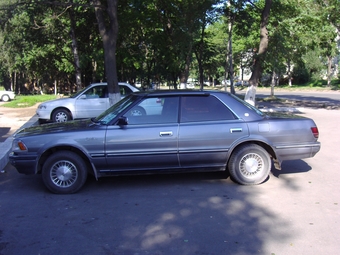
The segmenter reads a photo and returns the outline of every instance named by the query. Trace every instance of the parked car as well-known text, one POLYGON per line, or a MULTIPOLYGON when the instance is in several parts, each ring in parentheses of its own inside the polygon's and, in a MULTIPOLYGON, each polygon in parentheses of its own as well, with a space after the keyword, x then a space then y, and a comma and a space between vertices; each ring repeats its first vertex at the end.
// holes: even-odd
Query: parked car
POLYGON ((273 163, 278 170, 283 160, 292 160, 313 157, 320 149, 318 128, 313 120, 305 117, 280 115, 267 115, 235 96, 226 92, 216 91, 202 91, 178 90, 171 91, 136 92, 129 95, 95 118, 61 123, 54 123, 22 129, 15 135, 9 159, 11 164, 22 174, 41 174, 43 182, 50 191, 56 193, 73 193, 78 191, 84 184, 88 174, 94 175, 96 179, 106 176, 129 174, 171 173, 219 171, 229 171, 233 180, 244 185, 260 184, 268 178, 273 163), (144 110, 142 114, 134 114, 136 109, 142 109, 144 104, 150 110, 144 110))
POLYGON ((15 93, 12 91, 1 91, 0 89, 0 98, 3 102, 7 102, 14 99, 15 97, 15 93))
MULTIPOLYGON (((36 112, 38 116, 40 122, 52 121, 53 122, 63 122, 71 120, 88 118, 95 117, 110 107, 108 95, 107 83, 96 83, 89 86, 78 92, 70 97, 47 101, 39 105, 36 112)), ((127 83, 119 83, 120 92, 122 97, 124 97, 129 94, 133 92, 139 91, 137 88, 127 83)))

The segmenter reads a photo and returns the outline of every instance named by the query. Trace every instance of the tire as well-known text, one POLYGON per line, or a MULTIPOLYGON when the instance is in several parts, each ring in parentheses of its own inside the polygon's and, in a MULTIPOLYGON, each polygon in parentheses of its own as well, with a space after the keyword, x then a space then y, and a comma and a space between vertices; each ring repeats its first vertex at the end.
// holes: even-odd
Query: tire
POLYGON ((7 102, 10 101, 10 97, 6 94, 4 94, 1 98, 1 99, 3 102, 7 102))
POLYGON ((72 120, 70 113, 67 110, 63 109, 58 109, 54 111, 52 115, 52 121, 55 122, 64 122, 72 120))
POLYGON ((77 192, 84 184, 87 178, 87 166, 83 159, 77 154, 73 152, 69 151, 59 151, 49 156, 43 166, 42 172, 42 176, 43 182, 48 189, 52 192, 58 194, 69 194, 77 192))
POLYGON ((139 106, 135 106, 137 107, 133 107, 130 111, 130 113, 129 111, 130 116, 139 116, 146 115, 146 113, 145 109, 139 106))
POLYGON ((265 181, 268 177, 271 170, 271 161, 270 157, 268 153, 265 149, 258 145, 254 144, 247 144, 235 149, 230 158, 228 165, 229 172, 232 179, 238 183, 244 185, 254 185, 259 184, 265 181))

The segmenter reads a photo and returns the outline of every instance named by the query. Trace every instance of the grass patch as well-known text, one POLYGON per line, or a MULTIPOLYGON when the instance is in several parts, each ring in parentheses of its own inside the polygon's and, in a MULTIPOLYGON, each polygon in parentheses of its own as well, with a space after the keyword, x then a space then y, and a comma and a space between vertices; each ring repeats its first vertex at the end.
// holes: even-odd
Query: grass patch
POLYGON ((15 99, 7 103, 3 104, 4 107, 15 108, 23 108, 33 106, 38 103, 44 102, 50 100, 55 99, 58 97, 55 95, 18 95, 20 96, 16 96, 15 99))

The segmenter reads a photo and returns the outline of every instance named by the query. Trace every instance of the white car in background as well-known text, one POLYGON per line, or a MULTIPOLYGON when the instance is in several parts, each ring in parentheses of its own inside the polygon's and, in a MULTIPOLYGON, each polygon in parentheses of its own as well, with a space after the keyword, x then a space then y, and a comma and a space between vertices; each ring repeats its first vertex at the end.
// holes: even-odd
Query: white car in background
POLYGON ((7 102, 14 99, 15 97, 15 93, 12 91, 0 91, 0 98, 3 102, 7 102))
MULTIPOLYGON (((65 122, 70 120, 96 117, 110 107, 108 95, 107 83, 94 83, 80 91, 70 97, 47 101, 39 105, 36 112, 38 116, 40 123, 48 121, 57 122, 65 122)), ((122 99, 133 92, 140 91, 137 88, 127 83, 119 83, 119 86, 122 99)))

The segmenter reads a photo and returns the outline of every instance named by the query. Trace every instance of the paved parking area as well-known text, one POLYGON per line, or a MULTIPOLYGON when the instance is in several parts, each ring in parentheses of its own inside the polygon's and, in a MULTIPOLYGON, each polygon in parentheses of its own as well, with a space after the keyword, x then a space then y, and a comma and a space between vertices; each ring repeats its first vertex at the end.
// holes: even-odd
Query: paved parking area
POLYGON ((118 177, 95 180, 91 177, 79 193, 70 195, 55 195, 48 192, 42 184, 40 176, 27 176, 18 174, 14 168, 7 164, 5 174, 0 174, 0 254, 106 254, 129 255, 167 255, 180 254, 184 255, 259 254, 273 254, 277 255, 298 254, 310 255, 329 254, 337 254, 340 249, 339 237, 340 233, 340 187, 338 179, 340 140, 338 129, 340 122, 340 112, 336 110, 313 110, 307 109, 301 114, 315 119, 320 131, 321 150, 314 158, 284 162, 282 171, 273 170, 268 181, 258 186, 238 186, 223 174, 159 175, 154 176, 118 177))

